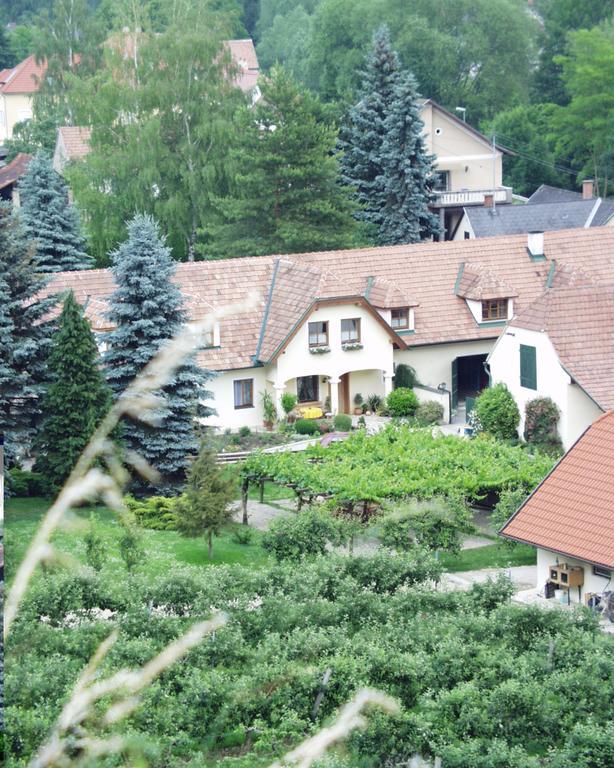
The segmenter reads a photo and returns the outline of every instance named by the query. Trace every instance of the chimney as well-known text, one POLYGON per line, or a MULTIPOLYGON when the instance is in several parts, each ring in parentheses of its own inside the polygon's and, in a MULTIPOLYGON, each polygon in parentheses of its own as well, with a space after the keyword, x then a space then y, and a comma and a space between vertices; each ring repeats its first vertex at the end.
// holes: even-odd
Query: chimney
POLYGON ((494 194, 490 193, 486 193, 485 195, 484 193, 484 207, 492 209, 494 204, 494 194))
POLYGON ((531 258, 536 259, 542 258, 544 255, 544 231, 532 231, 527 234, 527 249, 531 258))
POLYGON ((585 200, 594 198, 594 183, 592 179, 585 179, 582 183, 582 198, 585 200))

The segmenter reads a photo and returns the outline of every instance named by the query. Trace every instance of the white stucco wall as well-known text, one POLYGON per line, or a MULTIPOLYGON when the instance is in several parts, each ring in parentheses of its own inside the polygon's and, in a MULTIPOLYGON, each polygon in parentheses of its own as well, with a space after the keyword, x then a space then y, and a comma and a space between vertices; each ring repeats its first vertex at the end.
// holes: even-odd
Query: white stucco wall
POLYGON ((527 402, 537 397, 548 397, 554 401, 561 412, 558 426, 559 432, 564 448, 568 449, 583 432, 602 412, 579 386, 572 383, 569 376, 562 367, 557 354, 547 334, 520 328, 510 325, 501 336, 490 355, 489 362, 493 385, 500 382, 505 383, 515 399, 521 414, 519 434, 523 435, 525 406, 527 402), (520 344, 536 347, 537 389, 533 390, 520 386, 520 344))
POLYGON ((282 384, 291 379, 298 377, 318 374, 336 379, 341 375, 349 371, 370 370, 374 369, 385 370, 392 374, 393 366, 393 348, 390 336, 374 317, 363 306, 352 304, 324 305, 314 311, 299 329, 277 360, 277 383, 282 384), (329 342, 330 352, 323 354, 313 354, 309 352, 308 331, 308 323, 314 321, 329 321, 329 342), (344 351, 341 346, 341 319, 361 318, 361 342, 364 347, 360 350, 344 351))
POLYGON ((608 587, 608 579, 594 574, 592 564, 572 558, 541 548, 537 548, 537 568, 536 587, 541 593, 546 582, 549 578, 549 569, 552 565, 565 563, 574 566, 580 566, 584 568, 584 584, 581 589, 580 598, 577 587, 571 587, 570 591, 571 603, 584 602, 584 595, 589 592, 600 593, 607 588, 612 589, 614 585, 610 582, 608 587))
POLYGON ((214 399, 205 403, 215 408, 217 414, 206 419, 203 423, 208 426, 214 426, 223 429, 229 428, 235 430, 242 426, 257 427, 262 427, 263 419, 260 393, 266 388, 271 392, 271 387, 266 381, 265 368, 259 367, 225 372, 218 375, 212 380, 207 382, 207 389, 213 393, 214 399), (254 407, 235 409, 234 404, 234 380, 253 379, 254 407))
POLYGON ((432 391, 432 389, 427 389, 417 386, 413 388, 416 395, 421 403, 425 402, 434 401, 440 404, 443 409, 442 423, 449 423, 450 419, 450 395, 446 392, 432 391))
POLYGON ((395 362, 409 364, 415 369, 419 382, 428 386, 437 388, 441 383, 445 383, 447 389, 451 389, 452 361, 457 357, 490 353, 493 347, 494 339, 446 344, 440 344, 395 351, 395 362))
POLYGON ((32 94, 4 94, 0 96, 0 112, 3 113, 0 122, 0 141, 12 138, 14 126, 21 121, 32 118, 32 94))

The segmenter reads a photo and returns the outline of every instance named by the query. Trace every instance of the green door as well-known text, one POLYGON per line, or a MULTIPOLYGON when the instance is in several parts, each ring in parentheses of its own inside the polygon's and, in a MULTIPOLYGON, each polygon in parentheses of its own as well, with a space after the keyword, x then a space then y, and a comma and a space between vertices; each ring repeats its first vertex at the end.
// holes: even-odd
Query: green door
POLYGON ((451 397, 451 401, 452 409, 456 409, 458 405, 458 358, 455 358, 452 362, 451 391, 452 393, 451 397))

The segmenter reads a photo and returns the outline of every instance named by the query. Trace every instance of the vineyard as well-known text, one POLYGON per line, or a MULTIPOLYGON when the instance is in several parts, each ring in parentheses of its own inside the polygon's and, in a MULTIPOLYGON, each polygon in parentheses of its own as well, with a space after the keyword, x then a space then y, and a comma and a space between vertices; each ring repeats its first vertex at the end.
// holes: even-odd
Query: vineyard
POLYGON ((538 453, 532 454, 520 446, 511 445, 486 436, 481 436, 473 440, 463 440, 453 436, 433 436, 430 430, 418 430, 403 426, 392 426, 371 437, 359 430, 344 442, 334 443, 327 447, 316 445, 300 453, 253 454, 243 467, 244 493, 249 483, 261 483, 267 480, 294 488, 301 497, 332 497, 341 504, 365 502, 378 504, 386 500, 406 497, 429 498, 436 495, 464 497, 468 501, 478 501, 491 492, 497 493, 506 488, 530 491, 543 479, 554 463, 552 458, 538 453))

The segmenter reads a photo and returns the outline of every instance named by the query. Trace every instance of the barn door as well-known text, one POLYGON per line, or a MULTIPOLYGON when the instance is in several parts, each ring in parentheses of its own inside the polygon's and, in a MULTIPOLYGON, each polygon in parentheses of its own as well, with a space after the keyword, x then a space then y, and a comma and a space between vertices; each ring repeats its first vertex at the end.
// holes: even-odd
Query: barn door
POLYGON ((452 362, 451 371, 452 369, 451 384, 451 403, 452 409, 456 409, 458 405, 458 358, 455 358, 452 362))

